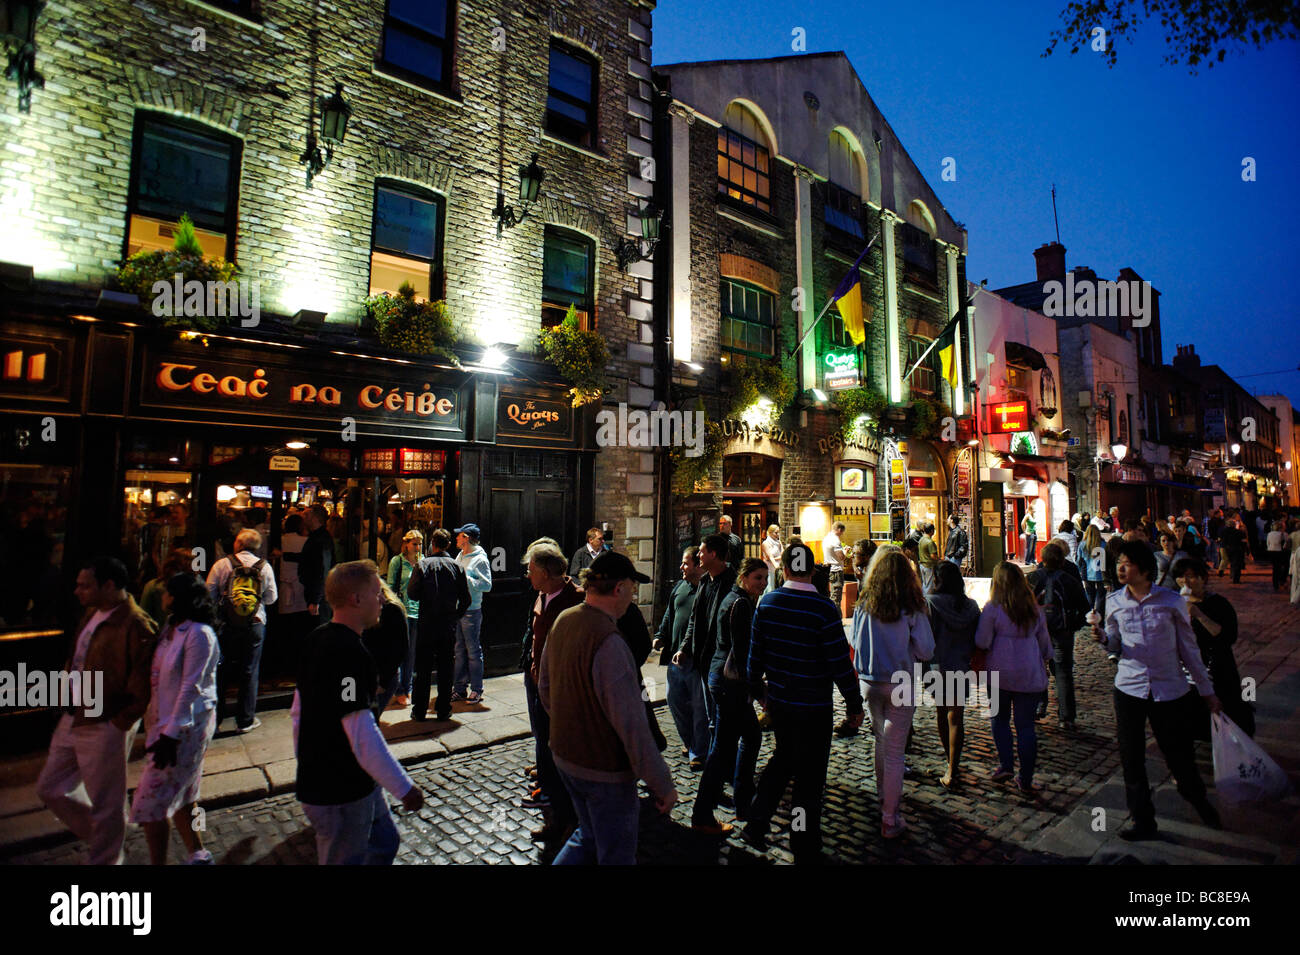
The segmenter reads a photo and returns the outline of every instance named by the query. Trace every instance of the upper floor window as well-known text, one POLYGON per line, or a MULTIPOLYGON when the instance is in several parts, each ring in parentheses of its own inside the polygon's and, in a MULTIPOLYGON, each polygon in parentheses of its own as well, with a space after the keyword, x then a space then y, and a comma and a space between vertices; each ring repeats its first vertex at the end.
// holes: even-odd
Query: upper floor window
POLYGON ((726 124, 718 131, 718 192, 768 213, 772 212, 771 203, 769 153, 762 133, 752 113, 736 102, 728 107, 725 116, 726 124))
POLYGON ((563 321, 570 306, 574 306, 580 328, 594 328, 593 264, 594 252, 591 241, 581 236, 548 226, 545 231, 543 265, 542 327, 553 327, 563 321))
POLYGON ((233 13, 245 19, 254 20, 260 11, 255 8, 261 7, 260 0, 204 0, 208 4, 233 13))
POLYGON ((930 285, 934 285, 937 280, 936 254, 933 241, 930 235, 921 229, 909 223, 901 223, 900 227, 904 256, 904 277, 909 281, 930 285))
POLYGON ((422 85, 432 85, 444 88, 450 86, 453 46, 454 0, 388 0, 383 28, 381 62, 386 69, 422 85))
POLYGON ((552 41, 550 49, 548 92, 546 110, 546 131, 557 137, 587 148, 594 148, 596 137, 597 68, 593 58, 557 41, 552 41))
POLYGON ((234 259, 241 149, 239 140, 200 125, 156 114, 139 113, 135 125, 128 206, 127 255, 149 250, 173 249, 174 227, 184 213, 195 223, 195 232, 206 256, 234 259))
POLYGON ((770 292, 734 279, 722 278, 721 283, 721 345, 723 349, 761 357, 772 357, 775 353, 775 296, 770 292))
POLYGON ((442 297, 441 275, 443 207, 442 200, 432 193, 406 184, 384 182, 376 185, 373 216, 370 285, 370 295, 385 292, 396 293, 402 285, 408 283, 413 286, 417 299, 425 300, 442 297))
MULTIPOLYGON (((923 362, 911 372, 910 383, 913 392, 930 395, 935 394, 937 377, 933 366, 937 356, 937 349, 931 349, 923 362)), ((908 369, 917 362, 930 346, 930 340, 916 338, 911 338, 908 342, 908 369)))
POLYGON ((827 225, 859 239, 863 238, 861 195, 863 191, 860 165, 848 139, 838 131, 832 131, 829 140, 829 178, 826 188, 827 195, 824 216, 827 225))

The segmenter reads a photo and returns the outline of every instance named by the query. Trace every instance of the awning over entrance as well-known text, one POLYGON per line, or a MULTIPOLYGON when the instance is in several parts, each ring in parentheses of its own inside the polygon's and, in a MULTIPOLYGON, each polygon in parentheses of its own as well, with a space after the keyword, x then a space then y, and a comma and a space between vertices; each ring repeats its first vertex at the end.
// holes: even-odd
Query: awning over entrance
POLYGON ((1026 367, 1035 371, 1039 371, 1045 368, 1047 364, 1042 354, 1028 345, 1012 341, 1005 341, 1005 359, 1007 363, 1026 367))

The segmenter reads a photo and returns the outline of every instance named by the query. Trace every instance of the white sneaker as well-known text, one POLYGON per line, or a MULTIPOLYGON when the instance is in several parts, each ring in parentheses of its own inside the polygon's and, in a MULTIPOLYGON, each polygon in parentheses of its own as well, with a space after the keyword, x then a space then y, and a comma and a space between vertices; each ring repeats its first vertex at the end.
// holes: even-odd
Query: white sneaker
POLYGON ((260 727, 263 725, 261 720, 255 717, 252 723, 245 727, 236 727, 237 732, 242 735, 247 734, 260 727))
POLYGON ((205 849, 200 849, 191 855, 186 864, 191 865, 214 865, 214 859, 210 851, 205 849))

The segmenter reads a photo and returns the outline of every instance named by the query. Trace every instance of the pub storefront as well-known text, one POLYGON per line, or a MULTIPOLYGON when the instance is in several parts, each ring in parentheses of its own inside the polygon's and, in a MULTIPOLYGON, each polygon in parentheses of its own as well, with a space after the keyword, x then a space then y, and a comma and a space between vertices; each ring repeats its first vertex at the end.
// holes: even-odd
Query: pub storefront
POLYGON ((234 535, 244 527, 258 528, 282 586, 281 605, 271 608, 263 670, 263 692, 285 687, 293 674, 290 629, 280 617, 302 609, 295 604, 296 576, 281 554, 301 546, 301 537, 284 533, 285 517, 315 503, 326 506, 337 559, 374 558, 383 569, 398 552, 404 532, 477 523, 494 572, 494 587, 484 600, 483 648, 489 673, 515 669, 528 588, 521 561, 524 546, 539 536, 553 536, 570 552, 590 525, 595 449, 593 416, 571 408, 563 385, 546 383, 543 366, 504 374, 301 343, 301 339, 148 331, 86 316, 62 324, 5 322, 2 347, 22 373, 0 383, 5 419, 1 465, 2 560, 11 580, 0 613, 0 666, 62 667, 67 631, 80 615, 71 591, 78 565, 89 556, 108 552, 125 560, 135 595, 174 557, 203 573, 232 549, 234 535))

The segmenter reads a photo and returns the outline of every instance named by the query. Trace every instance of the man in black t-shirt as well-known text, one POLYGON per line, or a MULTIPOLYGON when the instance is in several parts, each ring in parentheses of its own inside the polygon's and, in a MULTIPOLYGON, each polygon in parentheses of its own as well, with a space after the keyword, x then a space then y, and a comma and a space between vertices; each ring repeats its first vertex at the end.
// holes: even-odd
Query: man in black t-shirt
POLYGON ((378 623, 384 600, 377 568, 372 561, 357 561, 335 565, 326 579, 324 591, 334 618, 310 634, 303 652, 292 711, 297 772, 296 793, 314 829, 320 864, 391 864, 401 843, 382 790, 392 793, 408 812, 420 809, 424 797, 389 751, 371 709, 377 681, 375 663, 361 641, 362 632, 378 623))
POLYGON ((405 597, 419 602, 420 610, 418 621, 414 676, 411 697, 411 719, 417 723, 426 719, 431 687, 430 673, 437 671, 438 693, 434 706, 439 721, 449 721, 452 712, 455 638, 457 622, 470 606, 471 599, 465 569, 446 553, 452 539, 445 529, 437 528, 430 535, 431 555, 422 559, 411 574, 405 597))

